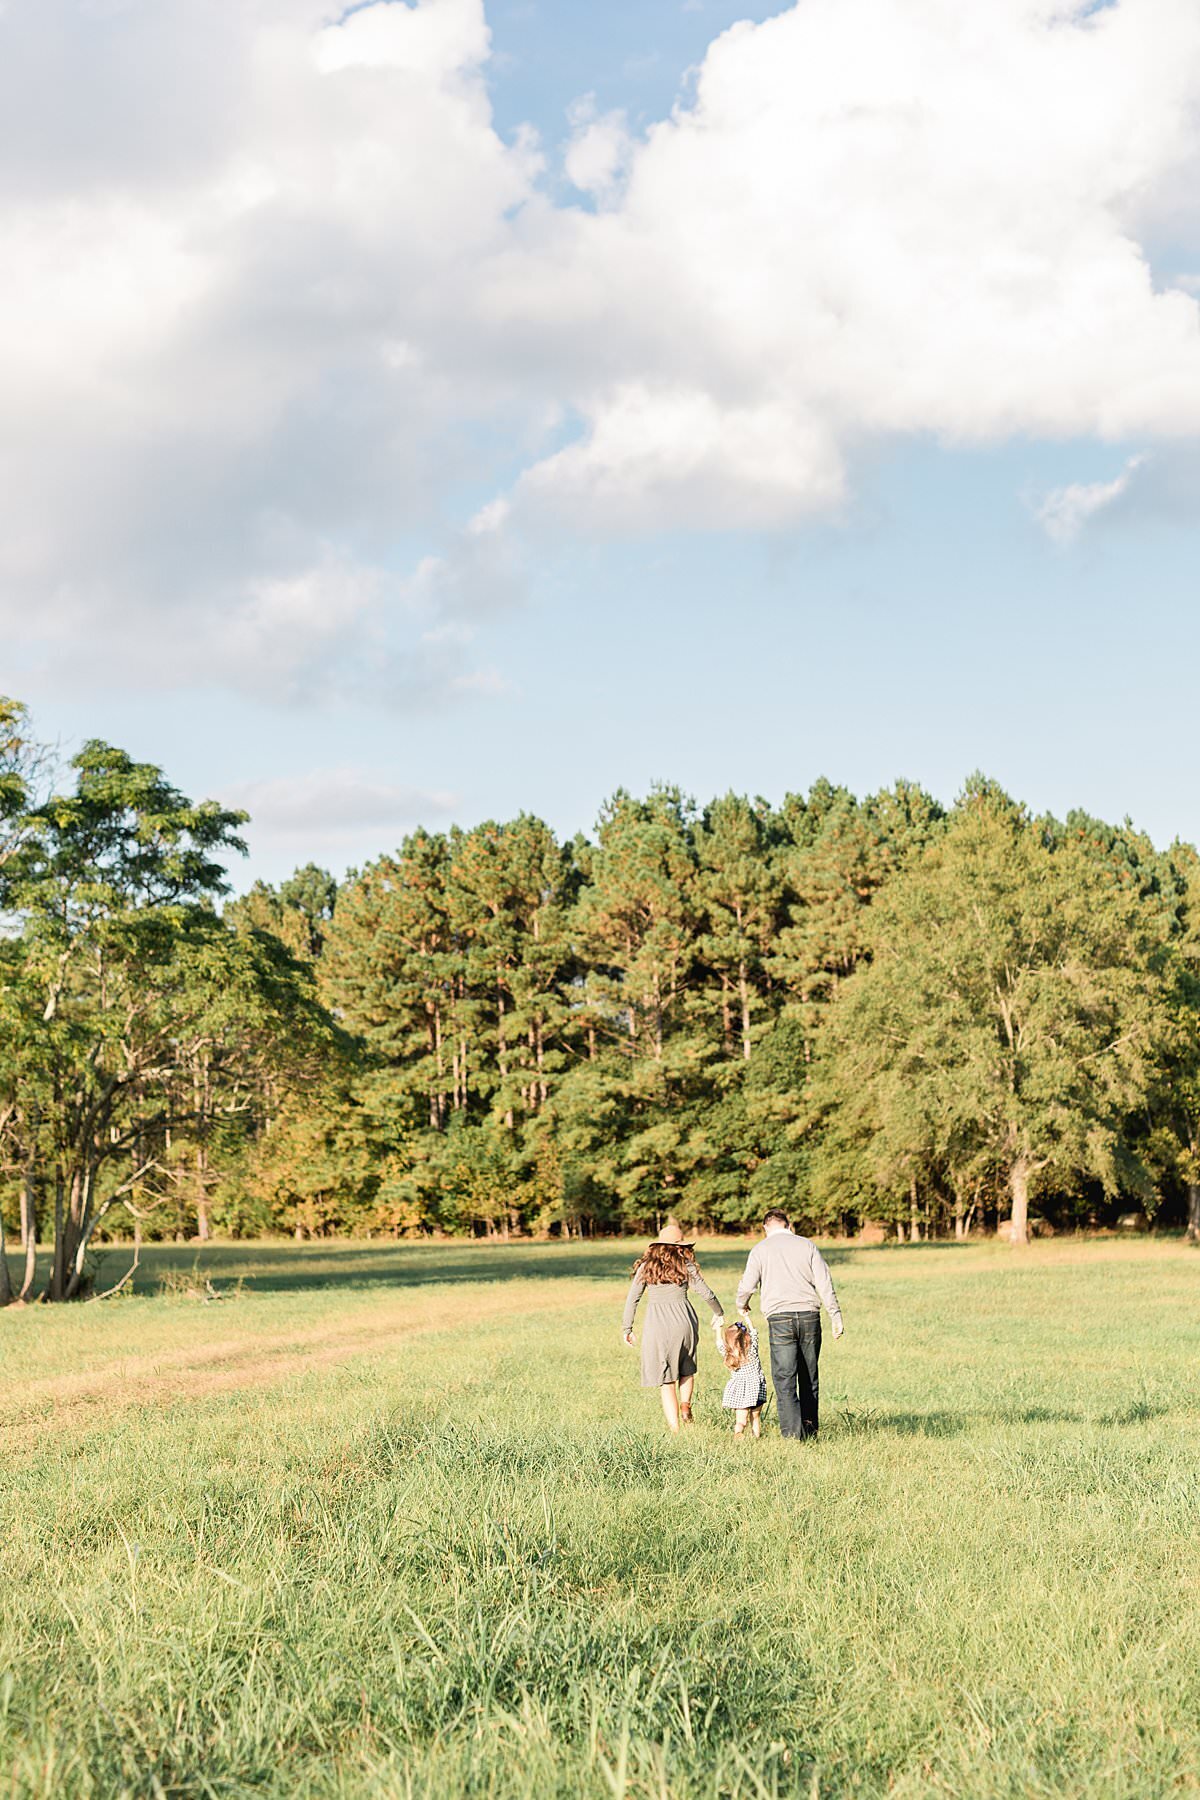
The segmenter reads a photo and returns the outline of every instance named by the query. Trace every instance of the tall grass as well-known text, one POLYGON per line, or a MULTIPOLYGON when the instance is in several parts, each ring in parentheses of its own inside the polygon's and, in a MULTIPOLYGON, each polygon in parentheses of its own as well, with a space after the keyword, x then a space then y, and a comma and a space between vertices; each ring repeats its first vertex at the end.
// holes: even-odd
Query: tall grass
MULTIPOLYGON (((1180 1246, 1052 1248, 1019 1257, 989 1249, 844 1252, 835 1268, 849 1329, 822 1357, 824 1434, 818 1446, 733 1442, 720 1411, 716 1356, 704 1364, 696 1430, 670 1442, 617 1334, 624 1250, 569 1256, 513 1248, 497 1266, 462 1250, 392 1254, 386 1280, 343 1286, 290 1250, 227 1305, 142 1297, 104 1309, 0 1318, 5 1463, 0 1644, 0 1786, 19 1796, 586 1796, 1067 1796, 1139 1799, 1200 1789, 1200 1583, 1194 1549, 1200 1506, 1200 1262, 1180 1246), (237 1386, 170 1399, 182 1351, 193 1372, 239 1354, 237 1386), (348 1319, 367 1335, 337 1362, 305 1365, 305 1353, 348 1319), (268 1340, 293 1346, 295 1368, 262 1385, 253 1350, 268 1340), (83 1393, 50 1381, 71 1370, 96 1377, 83 1393)), ((728 1299, 739 1253, 711 1249, 704 1267, 728 1299)))

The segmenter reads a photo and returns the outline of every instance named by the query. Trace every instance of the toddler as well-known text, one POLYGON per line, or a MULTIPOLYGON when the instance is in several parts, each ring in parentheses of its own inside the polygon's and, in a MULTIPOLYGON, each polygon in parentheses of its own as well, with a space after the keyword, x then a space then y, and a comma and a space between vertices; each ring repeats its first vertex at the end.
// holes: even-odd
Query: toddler
POLYGON ((757 1439, 761 1434, 761 1410, 766 1398, 765 1380, 758 1352, 758 1333, 752 1325, 740 1322, 733 1325, 718 1327, 718 1348, 727 1367, 731 1372, 723 1394, 722 1406, 735 1412, 734 1435, 745 1435, 748 1426, 752 1436, 757 1439))

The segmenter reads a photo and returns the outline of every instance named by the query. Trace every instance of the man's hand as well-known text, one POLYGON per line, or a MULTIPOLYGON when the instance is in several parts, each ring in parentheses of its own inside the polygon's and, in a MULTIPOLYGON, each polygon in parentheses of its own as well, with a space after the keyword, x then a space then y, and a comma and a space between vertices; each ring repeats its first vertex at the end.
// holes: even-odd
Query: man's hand
POLYGON ((622 1340, 625 1345, 631 1348, 635 1347, 634 1333, 631 1329, 623 1333, 622 1340))
POLYGON ((751 1314, 749 1306, 739 1308, 739 1317, 747 1324, 751 1324, 751 1314))
POLYGON ((840 1338, 844 1331, 844 1323, 840 1315, 832 1324, 833 1334, 835 1339, 840 1338))

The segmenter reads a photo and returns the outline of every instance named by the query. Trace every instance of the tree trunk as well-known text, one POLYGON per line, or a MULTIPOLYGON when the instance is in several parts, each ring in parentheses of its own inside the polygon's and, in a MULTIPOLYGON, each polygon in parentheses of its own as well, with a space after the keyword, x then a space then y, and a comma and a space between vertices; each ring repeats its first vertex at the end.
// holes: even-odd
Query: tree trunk
POLYGON ((751 1054, 751 1018, 749 993, 746 964, 742 962, 739 966, 739 992, 741 1009, 742 1047, 743 1058, 749 1061, 751 1054))
POLYGON ((197 1235, 199 1241, 206 1242, 210 1240, 212 1235, 207 1203, 207 1145, 202 1141, 197 1150, 196 1163, 197 1195, 196 1199, 197 1235))
POLYGON ((446 1099, 444 1081, 444 1064, 440 1008, 435 1006, 433 1010, 432 1033, 437 1082, 431 1105, 435 1126, 439 1131, 445 1129, 446 1117, 446 1099))
POLYGON ((956 1186, 954 1192, 954 1232, 956 1241, 962 1241, 965 1237, 964 1207, 961 1193, 956 1186))
POLYGON ((36 1275, 36 1256, 38 1232, 37 1213, 37 1116, 30 1120, 28 1145, 21 1190, 21 1232, 25 1263, 20 1298, 26 1301, 31 1295, 36 1275))
POLYGON ((1188 1184, 1188 1209, 1187 1242, 1194 1244, 1200 1243, 1200 1185, 1194 1184, 1188 1184))
POLYGON ((426 1008, 430 1055, 433 1063, 428 1090, 429 1120, 430 1129, 435 1131, 441 1128, 441 1065, 440 1046, 435 1008, 427 1001, 426 1008))
POLYGON ((61 1301, 65 1296, 65 1266, 67 1249, 65 1231, 64 1184, 62 1167, 58 1165, 55 1172, 55 1232, 52 1267, 48 1293, 51 1301, 61 1301))
POLYGON ((920 1241, 921 1235, 918 1207, 917 1185, 915 1179, 910 1183, 910 1197, 909 1230, 910 1242, 916 1243, 920 1241))
POLYGON ((194 1092, 194 1102, 197 1119, 198 1143, 196 1153, 196 1169, 197 1191, 196 1206, 198 1239, 203 1243, 211 1239, 211 1228, 207 1208, 207 1138, 210 1104, 208 1071, 206 1066, 202 1083, 197 1076, 194 1092))
POLYGON ((77 1296, 83 1280, 86 1255, 93 1225, 93 1205, 97 1169, 90 1163, 73 1178, 70 1214, 71 1243, 69 1250, 70 1267, 64 1292, 65 1299, 72 1299, 77 1296))
POLYGON ((1029 1167, 1025 1156, 1020 1156, 1013 1163, 1010 1170, 1009 1181, 1011 1201, 1011 1243, 1023 1245, 1029 1242, 1028 1221, 1028 1189, 1029 1167))
POLYGON ((12 1303, 14 1296, 8 1265, 6 1239, 2 1208, 0 1208, 0 1307, 5 1307, 12 1303))
MULTIPOLYGON (((497 984, 497 1059, 502 1091, 507 1097, 508 1069, 507 1051, 508 1047, 505 1032, 505 1008, 503 988, 497 984)), ((510 1131, 514 1129, 514 1111, 509 1104, 505 1109, 504 1118, 506 1128, 510 1131)))

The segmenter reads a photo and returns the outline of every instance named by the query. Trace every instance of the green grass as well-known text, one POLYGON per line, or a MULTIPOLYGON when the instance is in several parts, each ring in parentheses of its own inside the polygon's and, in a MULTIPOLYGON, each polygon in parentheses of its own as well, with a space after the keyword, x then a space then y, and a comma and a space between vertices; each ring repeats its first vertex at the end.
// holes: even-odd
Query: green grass
MULTIPOLYGON (((154 1294, 169 1267, 191 1269, 196 1251, 156 1252, 143 1268, 142 1296, 97 1306, 0 1314, 2 1481, 0 1628, 0 1792, 18 1796, 597 1797, 1062 1796, 1135 1800, 1200 1791, 1200 1396, 1200 1257, 1179 1244, 1057 1244, 1018 1253, 992 1246, 831 1251, 848 1333, 823 1351, 823 1441, 802 1445, 734 1443, 719 1408, 721 1370, 706 1343, 695 1432, 670 1442, 617 1329, 632 1247, 206 1247, 199 1265, 237 1296, 216 1304, 154 1294)), ((745 1247, 702 1246, 704 1271, 728 1303, 745 1247)))

